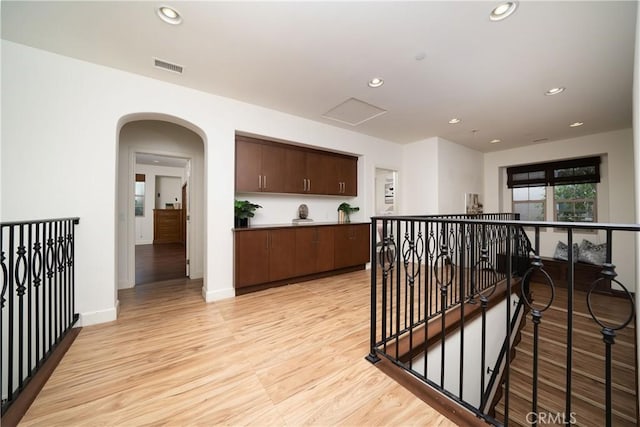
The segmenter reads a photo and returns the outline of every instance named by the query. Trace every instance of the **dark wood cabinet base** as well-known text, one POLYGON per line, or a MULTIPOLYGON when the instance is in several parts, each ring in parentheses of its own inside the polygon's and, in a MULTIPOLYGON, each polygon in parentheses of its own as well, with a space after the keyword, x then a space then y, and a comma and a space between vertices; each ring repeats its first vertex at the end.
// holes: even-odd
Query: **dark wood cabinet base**
POLYGON ((365 264, 363 264, 330 271, 295 277, 277 281, 250 286, 235 288, 236 296, 243 295, 248 293, 255 292, 270 288, 308 281, 342 274, 365 269, 365 264))

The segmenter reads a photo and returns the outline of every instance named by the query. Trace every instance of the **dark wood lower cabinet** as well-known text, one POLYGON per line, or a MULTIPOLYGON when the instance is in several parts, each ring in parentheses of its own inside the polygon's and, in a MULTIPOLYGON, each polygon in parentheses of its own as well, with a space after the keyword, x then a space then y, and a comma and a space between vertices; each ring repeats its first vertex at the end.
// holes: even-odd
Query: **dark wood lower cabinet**
POLYGON ((302 281, 364 268, 369 259, 369 224, 302 226, 287 226, 270 229, 245 229, 235 230, 235 286, 237 294, 249 292, 275 286, 302 281))
POLYGON ((235 234, 235 287, 245 287, 268 282, 281 280, 290 277, 294 274, 295 240, 295 229, 276 229, 274 230, 257 230, 249 232, 240 232, 235 234))
POLYGON ((334 263, 335 268, 340 268, 369 262, 370 254, 370 249, 369 245, 370 237, 370 226, 367 224, 356 224, 352 225, 346 225, 336 228, 335 234, 334 263))
POLYGON ((295 272, 295 276, 302 276, 320 272, 329 271, 334 269, 334 227, 312 227, 306 226, 295 229, 296 239, 295 272))
POLYGON ((174 209, 154 209, 154 220, 153 224, 154 228, 154 237, 153 242, 154 244, 177 243, 182 243, 183 238, 182 233, 182 210, 174 209))

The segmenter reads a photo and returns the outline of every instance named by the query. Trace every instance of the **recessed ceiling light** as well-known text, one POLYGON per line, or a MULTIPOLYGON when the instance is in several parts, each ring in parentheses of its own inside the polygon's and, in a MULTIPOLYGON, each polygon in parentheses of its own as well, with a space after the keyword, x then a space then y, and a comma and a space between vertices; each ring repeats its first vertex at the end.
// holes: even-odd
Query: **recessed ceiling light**
POLYGON ((453 118, 448 121, 449 124, 457 124, 461 122, 461 119, 457 118, 453 118))
POLYGON ((517 6, 517 2, 512 1, 510 2, 506 2, 499 5, 493 9, 490 15, 490 21, 499 21, 504 19, 510 16, 516 10, 517 6))
POLYGON ((494 144, 499 143, 502 141, 499 139, 494 139, 488 142, 491 144, 494 144))
POLYGON ((545 92, 545 95, 548 96, 556 95, 563 92, 565 89, 565 87, 555 87, 550 89, 545 92))
POLYGON ((159 160, 153 160, 154 163, 159 163, 159 160))
POLYGON ((178 11, 173 8, 166 6, 162 6, 157 9, 157 14, 164 22, 175 25, 182 23, 182 18, 178 12, 178 11))
POLYGON ((568 126, 573 127, 578 127, 583 125, 585 123, 583 122, 578 122, 580 121, 572 123, 568 126))
POLYGON ((378 78, 373 78, 368 82, 368 86, 372 88, 376 88, 381 86, 385 83, 384 82, 382 79, 378 78))

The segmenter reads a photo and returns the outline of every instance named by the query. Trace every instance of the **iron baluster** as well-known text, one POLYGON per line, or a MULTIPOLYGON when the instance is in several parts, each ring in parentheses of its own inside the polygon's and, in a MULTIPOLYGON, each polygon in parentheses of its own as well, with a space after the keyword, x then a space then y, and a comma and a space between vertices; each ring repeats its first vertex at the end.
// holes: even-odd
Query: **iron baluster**
MULTIPOLYGON (((602 328, 601 332, 605 346, 605 413, 606 427, 612 427, 612 347, 615 343, 616 331, 624 328, 633 320, 635 313, 635 303, 633 297, 626 287, 616 279, 615 265, 609 263, 605 263, 598 279, 593 282, 587 294, 587 304, 588 310, 593 320, 602 328), (615 283, 622 288, 625 298, 629 301, 630 305, 629 316, 624 322, 618 325, 611 325, 606 323, 598 317, 594 311, 591 298, 598 285, 604 282, 610 282, 615 283)), ((611 235, 608 235, 608 241, 611 241, 611 235)), ((607 257, 610 258, 610 250, 607 257)))

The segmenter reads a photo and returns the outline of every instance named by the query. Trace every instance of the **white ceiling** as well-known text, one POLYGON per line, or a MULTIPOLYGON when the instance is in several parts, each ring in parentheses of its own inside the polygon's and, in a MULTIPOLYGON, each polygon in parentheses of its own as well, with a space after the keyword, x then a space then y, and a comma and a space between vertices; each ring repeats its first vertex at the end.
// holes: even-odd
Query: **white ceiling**
POLYGON ((158 166, 165 166, 169 167, 186 168, 189 159, 180 158, 176 157, 153 154, 145 153, 136 153, 136 164, 144 164, 158 166))
POLYGON ((521 1, 515 14, 502 22, 491 22, 487 17, 498 2, 473 1, 283 2, 56 2, 2 1, 2 38, 66 55, 271 108, 399 143, 409 143, 436 135, 486 152, 526 145, 540 139, 556 140, 631 126, 636 1, 591 1, 521 1), (324 117, 326 113, 352 97, 386 112, 354 126, 324 117), (172 5, 183 15, 183 22, 175 27, 159 20, 154 9, 161 4, 172 5), (182 75, 153 68, 153 57, 185 66, 182 75), (556 96, 543 96, 547 88, 566 86, 566 92, 556 96), (382 77, 385 85, 375 90, 367 86, 368 79, 382 77), (449 125, 449 118, 461 117, 461 124, 449 125), (583 127, 569 128, 569 123, 583 121, 583 127), (496 137, 504 141, 498 145, 487 143, 496 137), (418 54, 425 54, 425 60, 415 60, 418 54))

